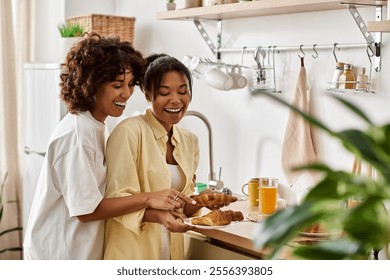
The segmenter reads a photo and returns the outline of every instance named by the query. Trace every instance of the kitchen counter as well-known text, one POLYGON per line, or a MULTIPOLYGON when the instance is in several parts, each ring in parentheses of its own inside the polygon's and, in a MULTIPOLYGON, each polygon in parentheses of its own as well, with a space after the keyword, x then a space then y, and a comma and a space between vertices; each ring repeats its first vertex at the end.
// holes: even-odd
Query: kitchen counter
MULTIPOLYGON (((258 206, 250 206, 248 201, 239 201, 232 203, 228 206, 221 209, 222 210, 228 210, 241 211, 245 217, 244 222, 233 223, 223 228, 213 229, 210 230, 206 229, 200 229, 196 228, 186 234, 195 238, 203 238, 204 241, 216 246, 236 252, 255 259, 266 259, 269 250, 255 248, 253 241, 254 228, 259 224, 249 221, 246 217, 249 212, 254 212, 258 211, 258 206)), ((319 238, 315 237, 297 236, 292 242, 293 244, 314 242, 320 240, 319 238)), ((280 259, 294 259, 291 253, 291 246, 286 246, 286 248, 280 255, 280 259)), ((206 214, 209 210, 205 208, 203 210, 202 215, 206 214)))

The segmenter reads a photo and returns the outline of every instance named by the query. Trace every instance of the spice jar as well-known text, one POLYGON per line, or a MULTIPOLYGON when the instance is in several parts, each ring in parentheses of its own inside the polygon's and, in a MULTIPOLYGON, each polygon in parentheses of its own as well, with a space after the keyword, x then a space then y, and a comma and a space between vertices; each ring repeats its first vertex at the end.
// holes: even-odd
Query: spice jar
POLYGON ((352 65, 348 64, 345 64, 344 67, 344 71, 341 75, 339 79, 339 89, 355 89, 355 77, 352 71, 352 65))

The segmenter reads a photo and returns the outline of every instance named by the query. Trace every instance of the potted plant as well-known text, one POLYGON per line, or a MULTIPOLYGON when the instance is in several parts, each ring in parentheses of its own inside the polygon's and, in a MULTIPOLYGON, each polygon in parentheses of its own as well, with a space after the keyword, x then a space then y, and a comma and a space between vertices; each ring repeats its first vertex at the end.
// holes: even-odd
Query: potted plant
POLYGON ((305 228, 317 223, 323 223, 327 229, 340 233, 332 236, 328 240, 309 245, 297 245, 292 254, 301 259, 367 259, 374 255, 377 259, 377 252, 383 248, 388 259, 389 257, 388 245, 390 241, 390 219, 384 204, 390 200, 390 124, 375 125, 365 113, 348 100, 335 95, 331 95, 337 100, 363 120, 367 125, 366 130, 350 129, 337 132, 332 130, 319 120, 301 111, 280 98, 268 93, 261 92, 269 97, 288 107, 314 126, 340 141, 346 149, 361 161, 367 163, 376 170, 377 175, 375 179, 350 172, 335 170, 325 164, 313 164, 296 168, 321 171, 324 177, 309 191, 302 204, 284 209, 269 217, 257 227, 254 242, 259 247, 267 247, 271 249, 270 258, 277 258, 280 250, 305 228), (353 197, 360 197, 360 202, 356 207, 348 208, 342 203, 353 197))
POLYGON ((173 10, 177 9, 176 8, 176 5, 175 0, 167 0, 167 9, 168 11, 173 10))
POLYGON ((83 34, 83 29, 80 25, 67 23, 68 24, 63 24, 58 26, 58 30, 59 30, 61 36, 60 49, 60 58, 62 62, 65 59, 68 52, 75 42, 77 42, 83 34))
POLYGON ((58 25, 58 29, 62 38, 77 37, 81 37, 83 34, 83 29, 80 25, 76 24, 75 25, 67 23, 68 24, 63 24, 59 26, 58 25))

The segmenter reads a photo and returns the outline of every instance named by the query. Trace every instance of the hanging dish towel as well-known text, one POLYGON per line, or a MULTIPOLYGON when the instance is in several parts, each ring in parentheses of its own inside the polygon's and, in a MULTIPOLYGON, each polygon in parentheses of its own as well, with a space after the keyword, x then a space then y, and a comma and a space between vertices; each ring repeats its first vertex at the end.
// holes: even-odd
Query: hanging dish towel
MULTIPOLYGON (((290 185, 295 185, 294 191, 296 192, 305 191, 315 181, 316 173, 307 171, 308 170, 298 171, 293 171, 292 168, 315 162, 318 160, 317 141, 315 133, 315 128, 310 126, 310 124, 299 115, 292 111, 290 111, 284 137, 284 141, 282 147, 282 167, 287 180, 290 185)), ((308 113, 315 117, 315 113, 314 102, 311 102, 307 82, 306 70, 303 63, 303 57, 301 60, 301 65, 292 105, 307 113, 308 113)))

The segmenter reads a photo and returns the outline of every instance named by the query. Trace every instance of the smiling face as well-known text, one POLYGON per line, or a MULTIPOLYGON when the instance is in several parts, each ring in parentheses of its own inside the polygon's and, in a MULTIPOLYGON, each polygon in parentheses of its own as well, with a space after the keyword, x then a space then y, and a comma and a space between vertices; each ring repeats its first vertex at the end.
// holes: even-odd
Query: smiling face
POLYGON ((125 75, 117 75, 115 81, 111 81, 103 83, 97 90, 95 97, 95 102, 93 107, 90 111, 93 117, 100 122, 104 122, 108 115, 109 116, 117 117, 121 116, 126 107, 126 103, 133 93, 134 89, 134 79, 133 75, 130 71, 126 71, 125 75))
POLYGON ((184 74, 177 71, 169 71, 164 74, 162 78, 161 83, 158 89, 158 93, 155 98, 151 102, 151 110, 155 116, 160 122, 168 132, 172 129, 173 125, 178 123, 184 116, 191 100, 191 95, 188 80, 184 74))

